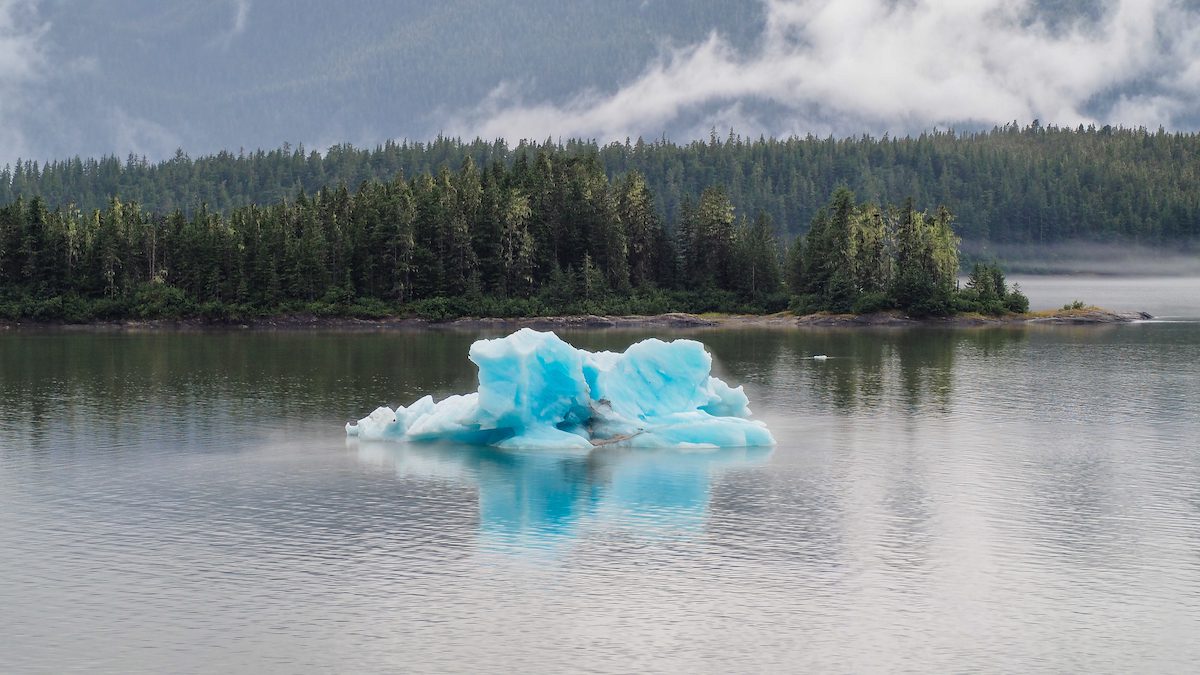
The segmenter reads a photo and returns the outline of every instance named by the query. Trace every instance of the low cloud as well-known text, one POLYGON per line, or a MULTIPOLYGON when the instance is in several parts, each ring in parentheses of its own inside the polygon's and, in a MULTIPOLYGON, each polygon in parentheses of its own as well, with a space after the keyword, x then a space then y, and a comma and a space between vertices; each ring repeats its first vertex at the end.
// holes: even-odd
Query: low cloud
POLYGON ((182 146, 182 140, 169 129, 151 120, 129 114, 120 107, 111 109, 108 121, 113 139, 113 146, 122 152, 152 159, 169 157, 182 146))
POLYGON ((1036 0, 765 0, 765 29, 753 50, 738 50, 719 34, 654 60, 643 72, 613 91, 586 90, 565 101, 535 101, 509 83, 502 83, 476 108, 451 116, 450 132, 511 139, 580 136, 609 140, 683 129, 694 135, 702 125, 756 134, 905 133, 947 126, 988 126, 1014 120, 1073 125, 1082 123, 1175 128, 1194 123, 1200 99, 1200 10, 1177 0, 1112 0, 1101 5, 1080 3, 1074 13, 1044 11, 1036 0))
POLYGON ((30 86, 41 77, 47 64, 41 40, 49 27, 38 21, 37 0, 0 0, 0 158, 10 160, 20 156, 28 156, 30 148, 23 130, 33 102, 29 92, 30 86))
MULTIPOLYGON (((65 104, 66 84, 76 77, 104 77, 100 60, 89 56, 63 58, 53 47, 51 24, 44 18, 41 0, 0 0, 0 167, 20 158, 40 160, 60 159, 76 152, 113 153, 123 157, 127 153, 154 158, 169 157, 182 142, 178 135, 155 121, 127 112, 121 107, 96 103, 90 107, 86 125, 68 114, 75 108, 65 104), (61 156, 52 155, 55 148, 69 148, 61 156), (54 138, 56 143, 48 152, 46 138, 54 138)), ((244 25, 243 9, 237 23, 244 25)))
POLYGON ((228 49, 234 39, 246 31, 251 5, 250 0, 232 0, 232 7, 233 11, 232 22, 229 28, 225 31, 219 34, 212 44, 218 46, 222 49, 228 49))
POLYGON ((236 35, 243 33, 246 27, 250 8, 250 4, 249 0, 234 0, 235 7, 234 22, 232 28, 232 33, 236 35))
POLYGON ((1200 276, 1200 241, 1180 242, 1174 245, 1175 251, 1168 251, 1161 248, 1145 247, 1126 242, 1109 244, 1087 241, 1071 241, 1052 244, 1009 244, 990 242, 967 241, 962 245, 965 252, 984 258, 1000 259, 1004 268, 1016 274, 1080 274, 1114 276, 1200 276))

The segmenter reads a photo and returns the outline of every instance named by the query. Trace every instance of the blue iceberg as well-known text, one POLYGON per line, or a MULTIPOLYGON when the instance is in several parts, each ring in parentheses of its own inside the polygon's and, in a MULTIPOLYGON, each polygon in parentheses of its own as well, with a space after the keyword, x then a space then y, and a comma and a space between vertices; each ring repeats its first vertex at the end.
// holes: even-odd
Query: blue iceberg
POLYGON ((522 449, 586 449, 610 445, 645 448, 703 447, 708 448, 774 446, 774 440, 764 423, 750 419, 748 400, 741 386, 734 388, 711 375, 712 358, 701 343, 684 339, 667 342, 652 338, 632 345, 624 353, 590 352, 572 347, 552 332, 540 332, 526 328, 503 338, 475 341, 468 356, 479 368, 479 387, 476 393, 450 396, 436 403, 429 395, 404 408, 380 408, 356 423, 346 424, 346 434, 368 440, 439 441, 522 449))

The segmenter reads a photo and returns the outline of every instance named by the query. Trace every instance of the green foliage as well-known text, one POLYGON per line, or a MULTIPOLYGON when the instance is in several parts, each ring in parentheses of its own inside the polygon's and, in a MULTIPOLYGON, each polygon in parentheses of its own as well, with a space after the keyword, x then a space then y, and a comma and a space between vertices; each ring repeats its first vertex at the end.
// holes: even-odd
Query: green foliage
POLYGON ((1030 303, 1029 299, 1020 289, 1019 284, 1014 284, 1012 289, 1005 295, 1005 306, 1008 311, 1013 313, 1022 314, 1028 313, 1030 309, 1030 303))
POLYGON ((965 288, 960 291, 957 305, 959 310, 994 315, 1000 315, 1009 311, 1007 307, 1008 292, 1004 275, 996 264, 977 262, 973 265, 965 288))
POLYGON ((134 293, 132 300, 132 315, 137 318, 150 319, 176 319, 194 314, 197 309, 194 304, 183 290, 163 283, 152 283, 140 284, 134 293))
POLYGON ((709 187, 703 191, 696 208, 687 212, 680 231, 685 240, 680 245, 687 253, 685 260, 685 274, 694 287, 707 287, 728 288, 735 271, 734 251, 736 240, 734 208, 724 189, 717 187, 709 187))
POLYGON ((381 319, 393 316, 397 313, 397 308, 393 305, 381 299, 380 298, 356 298, 347 306, 345 314, 352 317, 367 319, 381 319))
POLYGON ((887 294, 881 291, 873 291, 861 295, 856 299, 852 309, 853 313, 858 314, 867 314, 885 311, 893 308, 893 301, 887 294))
POLYGON ((798 315, 803 315, 815 313, 823 310, 823 300, 821 296, 809 293, 805 294, 794 295, 789 305, 789 310, 798 315))
MULTIPOLYGON (((959 255, 948 209, 940 208, 933 215, 858 203, 849 188, 839 187, 804 239, 792 242, 785 259, 773 221, 766 212, 740 219, 725 189, 711 187, 673 223, 663 223, 654 211, 654 197, 636 171, 611 184, 596 156, 540 151, 509 166, 499 161, 480 171, 469 156, 458 169, 363 184, 353 193, 342 184, 273 204, 239 207, 226 215, 208 208, 157 214, 113 197, 103 209, 48 208, 41 199, 17 200, 0 211, 0 315, 10 319, 71 322, 117 319, 202 319, 227 323, 280 312, 372 318, 410 314, 436 322, 469 316, 517 317, 550 314, 642 314, 674 311, 767 313, 785 310, 859 312, 896 308, 916 314, 945 314, 957 308, 952 296, 959 255)), ((969 290, 981 311, 1001 311, 1010 301, 999 269, 980 266, 969 290)))
POLYGON ((124 300, 105 298, 88 299, 72 292, 63 295, 10 297, 0 301, 0 319, 14 321, 29 319, 40 322, 63 323, 85 323, 100 320, 105 320, 129 316, 129 305, 124 300))
POLYGON ((1073 302, 1069 303, 1063 305, 1062 309, 1065 311, 1081 310, 1086 308, 1088 306, 1080 300, 1074 300, 1073 302))
POLYGON ((412 303, 407 308, 414 316, 430 321, 443 321, 467 315, 469 312, 465 303, 457 302, 453 299, 444 297, 437 297, 420 300, 412 303))
MULTIPOLYGON (((609 308, 674 307, 675 297, 652 294, 654 288, 670 289, 677 281, 676 256, 644 181, 632 173, 614 187, 596 160, 542 152, 531 162, 509 167, 498 161, 481 172, 469 157, 458 170, 363 184, 353 193, 343 184, 269 205, 236 208, 226 215, 202 206, 190 214, 179 209, 164 216, 145 211, 137 204, 116 199, 88 213, 69 207, 50 211, 40 197, 0 207, 0 310, 6 318, 51 321, 85 321, 106 318, 204 318, 220 322, 273 313, 376 317, 408 312, 434 320, 473 315, 519 316, 552 311, 588 312, 609 308)), ((757 277, 747 300, 764 305, 773 290, 771 232, 754 232, 757 277)), ((712 237, 729 239, 720 275, 712 279, 723 288, 730 283, 734 231, 712 233, 712 237)), ((716 198, 711 204, 731 226, 732 207, 716 198)), ((716 304, 740 306, 733 295, 716 304)))
POLYGON ((954 291, 958 265, 958 240, 951 227, 953 218, 947 208, 939 208, 933 215, 915 212, 909 204, 900 209, 893 207, 884 209, 872 204, 858 204, 850 189, 842 187, 834 192, 828 208, 819 211, 802 243, 794 243, 789 258, 789 285, 799 298, 791 307, 798 312, 828 311, 861 313, 896 308, 914 315, 946 315, 956 311, 954 291))
POLYGON ((805 262, 805 253, 802 237, 796 237, 787 248, 786 252, 785 271, 787 288, 794 294, 799 294, 804 291, 806 275, 805 262))
MULTIPOLYGON (((115 194, 163 214, 182 208, 190 215, 206 203, 211 211, 230 215, 238 207, 276 203, 303 190, 312 195, 331 185, 389 184, 397 176, 430 175, 435 186, 443 183, 440 170, 461 195, 438 204, 405 204, 403 197, 376 216, 390 222, 392 212, 413 216, 412 210, 493 208, 497 186, 487 181, 496 162, 531 180, 547 176, 539 157, 550 157, 555 180, 570 176, 576 187, 595 188, 592 171, 615 181, 629 202, 616 206, 625 224, 685 221, 685 204, 698 205, 704 190, 719 183, 739 214, 767 213, 787 238, 803 233, 830 193, 843 184, 872 202, 895 202, 909 195, 921 210, 943 203, 964 216, 958 234, 968 240, 1035 244, 1076 239, 1162 243, 1200 238, 1200 163, 1200 134, 1103 127, 1064 128, 1013 123, 979 134, 936 132, 901 138, 823 138, 747 139, 734 135, 681 145, 665 141, 598 144, 576 140, 550 144, 524 142, 512 148, 502 142, 440 138, 430 143, 388 143, 370 150, 337 145, 323 154, 294 148, 190 158, 184 155, 156 164, 111 157, 38 163, 24 160, 0 169, 0 205, 39 196, 51 207, 75 204, 85 213, 106 208, 115 194), (639 186, 624 185, 621 178, 637 173, 639 186), (581 160, 583 170, 565 169, 571 159, 581 160)), ((443 221, 445 243, 456 247, 452 275, 462 283, 472 261, 464 248, 463 219, 443 221)), ((646 235, 630 228, 626 257, 633 286, 645 280, 646 235)), ((544 183, 539 191, 527 192, 536 211, 557 190, 544 183)), ((389 241, 401 259, 414 253, 403 241, 381 233, 377 242, 389 241)), ((612 250, 614 275, 621 275, 619 250, 612 250)), ((571 217, 607 212, 584 209, 571 217)), ((605 232, 597 232, 592 246, 603 242, 605 232)), ((53 255, 33 263, 51 264, 53 255)))
POLYGON ((956 306, 959 312, 974 312, 992 315, 1002 315, 1008 313, 1022 314, 1029 312, 1029 300, 1015 283, 1010 291, 1007 285, 1004 273, 996 263, 975 262, 973 265, 965 288, 961 289, 957 295, 956 306))
POLYGON ((759 213, 751 224, 743 219, 736 230, 732 259, 733 269, 730 275, 730 283, 745 303, 762 304, 783 292, 783 282, 780 261, 781 251, 770 217, 764 213, 759 213))

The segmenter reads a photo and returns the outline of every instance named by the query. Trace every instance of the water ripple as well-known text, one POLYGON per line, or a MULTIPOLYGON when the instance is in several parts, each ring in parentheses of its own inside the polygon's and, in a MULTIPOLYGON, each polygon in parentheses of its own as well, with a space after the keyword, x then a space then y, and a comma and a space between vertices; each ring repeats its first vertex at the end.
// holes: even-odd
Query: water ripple
MULTIPOLYGON (((456 672, 903 671, 1188 671, 1200 660, 1200 452, 1200 333, 1193 324, 1161 323, 1106 330, 922 331, 853 334, 757 332, 703 334, 729 378, 746 383, 755 407, 781 442, 773 452, 528 454, 450 447, 347 445, 337 429, 343 415, 425 391, 469 389, 470 369, 460 362, 469 338, 433 336, 0 336, 0 672, 456 672), (814 352, 839 356, 823 363, 804 358, 814 352)), ((612 348, 641 337, 627 332, 574 335, 593 348, 612 348)))

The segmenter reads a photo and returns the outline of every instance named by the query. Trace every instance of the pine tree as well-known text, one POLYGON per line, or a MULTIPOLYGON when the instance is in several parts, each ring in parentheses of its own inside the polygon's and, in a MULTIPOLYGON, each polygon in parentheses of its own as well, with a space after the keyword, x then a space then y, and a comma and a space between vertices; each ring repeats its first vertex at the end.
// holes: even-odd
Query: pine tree
POLYGON ((807 285, 804 241, 803 237, 796 237, 787 249, 786 270, 786 278, 788 287, 793 295, 799 295, 806 292, 807 285))
POLYGON ((737 273, 734 281, 744 298, 753 302, 761 302, 770 295, 779 291, 782 283, 779 259, 780 248, 774 234, 774 229, 769 216, 764 212, 759 212, 751 225, 743 222, 738 232, 736 261, 737 273))
POLYGON ((719 187, 711 187, 704 190, 693 216, 692 239, 689 248, 690 258, 688 266, 690 280, 699 287, 729 288, 734 273, 733 258, 735 235, 733 206, 724 190, 719 187))
POLYGON ((626 175, 620 184, 619 216, 624 226, 628 244, 628 263, 630 283, 635 286, 643 286, 653 282, 658 277, 656 273, 657 267, 658 241, 661 237, 661 227, 648 189, 644 178, 640 172, 634 171, 626 175))
POLYGON ((505 194, 501 202, 500 219, 502 224, 501 257, 504 274, 504 292, 511 296, 524 296, 532 291, 534 284, 533 278, 535 246, 533 237, 528 228, 531 211, 528 198, 511 187, 505 194))

